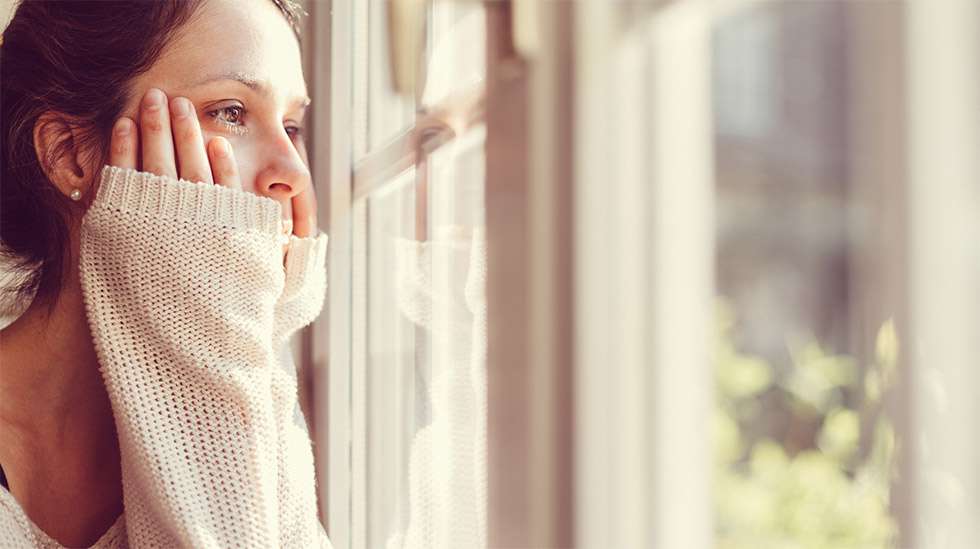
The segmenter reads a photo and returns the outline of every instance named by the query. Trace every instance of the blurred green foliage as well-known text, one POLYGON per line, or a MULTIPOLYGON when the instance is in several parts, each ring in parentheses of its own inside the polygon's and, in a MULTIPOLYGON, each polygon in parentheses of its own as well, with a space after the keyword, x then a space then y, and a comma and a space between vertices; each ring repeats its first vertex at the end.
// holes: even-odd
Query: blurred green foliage
POLYGON ((717 314, 716 368, 717 408, 714 415, 716 536, 718 549, 883 549, 895 546, 896 524, 889 512, 889 490, 894 461, 894 431, 880 407, 893 376, 900 346, 892 321, 884 322, 876 339, 876 362, 861 369, 852 357, 832 354, 812 340, 790 349, 792 366, 780 372, 764 359, 739 352, 732 340, 736 317, 730 306, 720 301, 717 314), (764 428, 776 413, 785 429, 764 428))

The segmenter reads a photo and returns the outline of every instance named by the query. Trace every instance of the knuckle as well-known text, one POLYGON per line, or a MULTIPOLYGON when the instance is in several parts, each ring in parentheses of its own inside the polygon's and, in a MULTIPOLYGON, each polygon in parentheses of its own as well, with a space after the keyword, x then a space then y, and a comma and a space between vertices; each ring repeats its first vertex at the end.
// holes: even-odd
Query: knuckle
POLYGON ((114 138, 112 144, 112 153, 117 156, 124 156, 130 151, 130 147, 127 139, 123 138, 114 138))
POLYGON ((222 177, 228 174, 228 167, 222 158, 213 156, 211 158, 211 170, 213 174, 217 177, 222 177))
POLYGON ((149 162, 144 162, 143 171, 158 175, 162 175, 163 171, 159 165, 155 163, 149 162))
POLYGON ((176 170, 169 167, 157 161, 152 161, 148 162, 144 161, 144 166, 143 170, 150 173, 161 176, 175 178, 177 177, 176 170))
POLYGON ((237 172, 233 164, 223 160, 217 163, 217 170, 223 180, 227 180, 232 178, 237 177, 237 172))
POLYGON ((185 122, 177 125, 176 134, 177 139, 183 142, 193 142, 196 138, 198 134, 197 129, 193 124, 185 122))
POLYGON ((145 117, 143 123, 145 130, 152 133, 158 133, 162 132, 163 128, 163 123, 161 117, 152 115, 151 116, 145 117))
POLYGON ((199 182, 206 182, 210 180, 210 174, 206 174, 201 170, 196 170, 182 176, 185 180, 199 182))

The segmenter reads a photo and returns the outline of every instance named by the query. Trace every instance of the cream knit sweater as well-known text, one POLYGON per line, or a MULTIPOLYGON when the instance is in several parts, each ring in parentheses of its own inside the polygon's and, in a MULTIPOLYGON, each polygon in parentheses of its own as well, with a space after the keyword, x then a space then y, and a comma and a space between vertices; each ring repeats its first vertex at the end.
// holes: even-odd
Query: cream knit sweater
MULTIPOLYGON (((281 351, 291 335, 314 319, 322 308, 326 287, 326 234, 308 238, 291 237, 284 262, 280 240, 281 214, 279 202, 243 191, 106 166, 93 203, 81 222, 80 274, 88 320, 115 418, 121 453, 124 513, 93 547, 101 549, 133 548, 332 547, 318 519, 311 443, 297 406, 297 381, 291 363, 281 351)), ((7 491, 0 487, 0 548, 62 547, 36 528, 7 491)))

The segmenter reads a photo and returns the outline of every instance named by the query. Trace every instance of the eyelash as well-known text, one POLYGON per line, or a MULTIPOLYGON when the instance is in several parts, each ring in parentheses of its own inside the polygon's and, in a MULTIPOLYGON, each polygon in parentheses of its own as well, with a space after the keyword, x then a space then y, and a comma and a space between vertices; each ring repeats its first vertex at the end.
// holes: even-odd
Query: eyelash
POLYGON ((238 119, 241 119, 245 113, 244 107, 232 105, 205 112, 211 118, 220 126, 237 135, 245 135, 249 130, 242 125, 230 122, 217 116, 221 113, 227 113, 231 111, 235 111, 238 112, 238 119))
MULTIPOLYGON (((213 119, 215 123, 238 135, 247 135, 248 129, 240 123, 236 124, 223 119, 219 118, 217 114, 232 111, 238 112, 237 117, 239 120, 244 117, 247 112, 244 107, 237 105, 232 105, 208 111, 204 113, 213 119)), ((292 139, 295 140, 303 136, 303 128, 300 126, 289 126, 285 128, 292 139), (290 133, 291 129, 295 133, 290 133)))

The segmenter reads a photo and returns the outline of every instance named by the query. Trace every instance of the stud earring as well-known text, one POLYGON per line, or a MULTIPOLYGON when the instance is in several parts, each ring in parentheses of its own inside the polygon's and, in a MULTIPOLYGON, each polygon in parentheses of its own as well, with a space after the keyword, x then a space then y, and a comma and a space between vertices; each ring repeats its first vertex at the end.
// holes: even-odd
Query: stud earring
POLYGON ((77 201, 81 200, 82 194, 81 190, 77 188, 76 188, 71 191, 70 196, 72 200, 77 202, 77 201))

